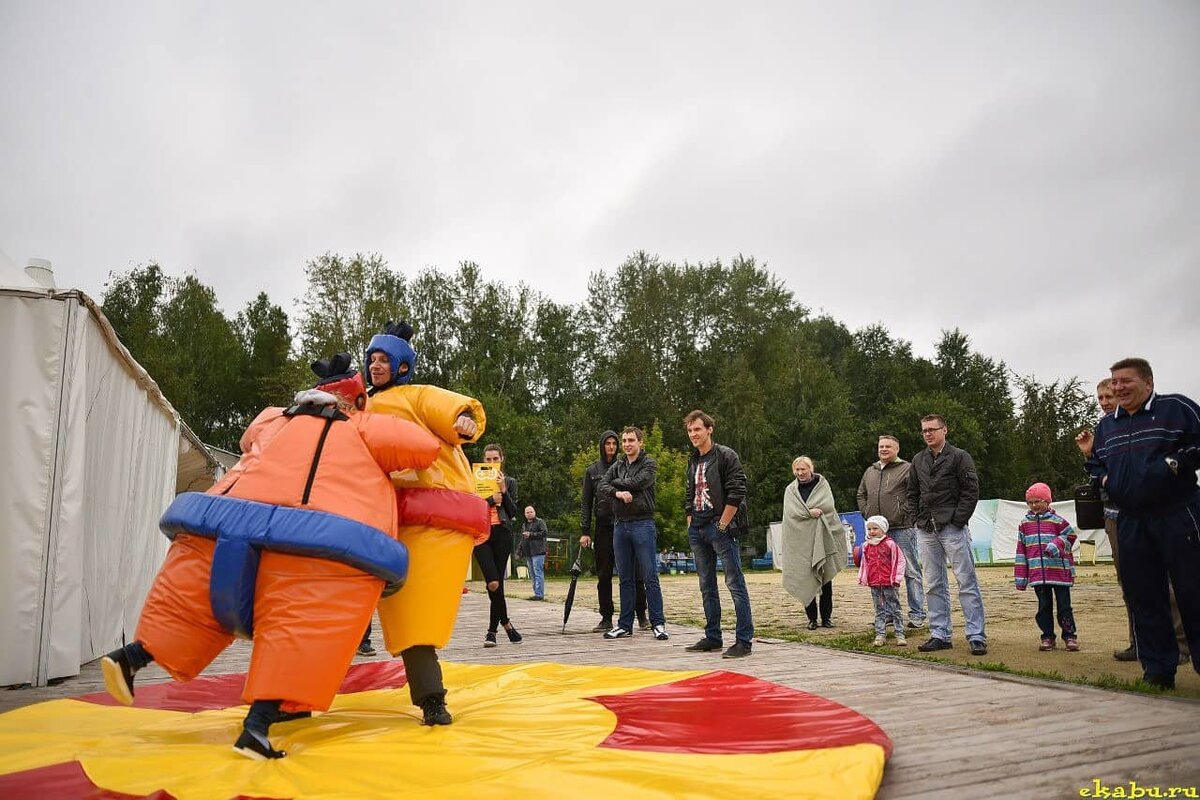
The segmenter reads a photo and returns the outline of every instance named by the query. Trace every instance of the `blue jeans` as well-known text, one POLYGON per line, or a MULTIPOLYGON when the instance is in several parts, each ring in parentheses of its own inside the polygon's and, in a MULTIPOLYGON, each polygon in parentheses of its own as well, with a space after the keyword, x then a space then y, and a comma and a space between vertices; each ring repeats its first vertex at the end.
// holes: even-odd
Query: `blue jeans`
POLYGON ((946 564, 948 558, 957 583, 959 600, 965 619, 966 637, 969 642, 979 641, 986 644, 984 609, 975 570, 974 557, 971 547, 969 529, 947 525, 934 534, 919 528, 918 539, 921 561, 925 569, 925 583, 930 633, 932 637, 949 641, 952 633, 948 579, 946 564))
POLYGON ((657 535, 653 519, 639 520, 617 521, 614 527, 613 545, 616 564, 620 579, 619 588, 620 610, 617 626, 628 631, 633 631, 636 597, 636 582, 639 578, 645 586, 649 620, 652 625, 665 625, 662 594, 656 569, 657 535))
POLYGON ((540 598, 544 596, 544 574, 545 561, 546 555, 529 555, 529 564, 532 583, 532 588, 533 596, 540 598))
POLYGON ((719 556, 724 566, 724 580, 732 598, 736 621, 735 633, 737 640, 748 643, 752 642, 754 633, 751 608, 748 592, 741 565, 737 539, 718 530, 715 522, 698 525, 693 524, 688 531, 689 540, 695 561, 706 619, 705 637, 716 642, 723 642, 721 623, 721 605, 716 579, 716 563, 719 556))
POLYGON ((926 618, 924 591, 922 576, 921 560, 918 553, 915 528, 897 528, 889 531, 888 535, 897 543, 906 560, 905 579, 909 621, 917 626, 923 624, 926 618))

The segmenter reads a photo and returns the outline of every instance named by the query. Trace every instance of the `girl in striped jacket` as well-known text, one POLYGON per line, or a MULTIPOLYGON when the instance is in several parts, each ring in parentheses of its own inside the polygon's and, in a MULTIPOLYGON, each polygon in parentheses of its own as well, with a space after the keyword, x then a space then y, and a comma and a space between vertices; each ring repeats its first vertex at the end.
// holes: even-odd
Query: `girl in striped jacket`
POLYGON ((1076 535, 1070 524, 1051 509, 1051 489, 1044 483, 1035 483, 1026 491, 1026 501, 1030 509, 1018 529, 1014 572, 1016 588, 1022 591, 1032 584, 1038 599, 1038 609, 1035 619, 1041 631, 1040 651, 1053 650, 1056 645, 1053 606, 1057 605, 1057 617, 1066 649, 1073 652, 1079 650, 1070 597, 1070 588, 1073 584, 1074 572, 1073 551, 1076 535))

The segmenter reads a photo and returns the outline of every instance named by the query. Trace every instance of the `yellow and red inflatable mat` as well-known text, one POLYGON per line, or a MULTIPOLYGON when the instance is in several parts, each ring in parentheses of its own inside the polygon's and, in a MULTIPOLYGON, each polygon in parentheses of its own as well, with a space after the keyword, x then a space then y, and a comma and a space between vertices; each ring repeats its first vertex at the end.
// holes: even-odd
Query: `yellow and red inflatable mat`
POLYGON ((541 663, 494 666, 444 663, 453 726, 431 728, 420 725, 420 711, 410 704, 402 665, 390 660, 352 666, 328 714, 273 726, 272 742, 290 755, 272 763, 247 761, 230 750, 246 711, 240 700, 244 675, 205 676, 190 682, 138 686, 135 707, 116 706, 105 693, 45 702, 0 714, 0 797, 167 798, 263 798, 384 796, 526 798, 567 791, 578 797, 615 796, 676 798, 737 796, 858 798, 875 796, 892 744, 882 730, 865 716, 826 699, 732 671, 682 672, 541 663))

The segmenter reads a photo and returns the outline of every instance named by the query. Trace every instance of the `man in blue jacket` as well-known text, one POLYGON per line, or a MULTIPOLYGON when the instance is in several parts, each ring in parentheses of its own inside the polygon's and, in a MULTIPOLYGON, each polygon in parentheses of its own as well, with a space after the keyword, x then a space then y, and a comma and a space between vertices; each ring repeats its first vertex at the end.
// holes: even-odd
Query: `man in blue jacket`
POLYGON ((1200 652, 1200 509, 1200 493, 1195 472, 1200 466, 1200 405, 1180 394, 1156 394, 1150 364, 1142 358, 1124 358, 1111 366, 1111 380, 1118 407, 1098 423, 1089 443, 1092 453, 1085 468, 1121 510, 1116 526, 1121 556, 1119 571, 1125 598, 1133 616, 1137 650, 1146 682, 1164 688, 1174 688, 1179 652, 1173 630, 1169 602, 1169 587, 1173 585, 1178 608, 1192 653, 1200 652))

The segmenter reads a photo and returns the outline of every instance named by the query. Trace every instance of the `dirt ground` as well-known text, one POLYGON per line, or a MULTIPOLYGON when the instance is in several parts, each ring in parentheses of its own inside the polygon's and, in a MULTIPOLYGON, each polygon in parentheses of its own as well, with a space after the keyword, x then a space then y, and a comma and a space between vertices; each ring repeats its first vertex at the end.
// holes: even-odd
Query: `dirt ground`
MULTIPOLYGON (((888 646, 879 650, 872 647, 874 613, 869 590, 856 584, 856 570, 843 570, 834 581, 834 628, 808 631, 803 607, 783 590, 779 572, 759 572, 747 574, 758 637, 774 637, 819 644, 837 642, 839 646, 971 666, 1001 665, 1019 673, 1103 681, 1108 677, 1129 681, 1141 678, 1140 664, 1113 660, 1112 652, 1127 645, 1126 616, 1112 565, 1079 566, 1071 597, 1081 650, 1072 654, 1059 647, 1051 652, 1038 651, 1040 635, 1034 620, 1037 604, 1034 591, 1018 592, 1013 586, 1011 566, 979 566, 978 573, 985 607, 989 654, 981 658, 969 655, 952 573, 950 577, 954 648, 927 655, 918 653, 915 646, 928 638, 928 630, 911 630, 907 648, 888 646)), ((704 619, 696 575, 660 576, 668 622, 703 627, 704 619)), ((592 626, 596 621, 597 597, 595 579, 587 574, 579 580, 570 626, 592 626)), ((1190 665, 1182 665, 1177 675, 1177 694, 1200 698, 1200 677, 1190 665)), ((569 587, 566 579, 550 578, 546 583, 547 600, 562 603, 569 587)), ((506 583, 506 594, 519 598, 529 597, 529 581, 506 583)), ((723 624, 731 632, 734 620, 731 602, 722 584, 723 624)), ((519 610, 513 607, 513 619, 519 628, 519 610)), ((484 591, 481 583, 472 583, 472 591, 484 591)))

